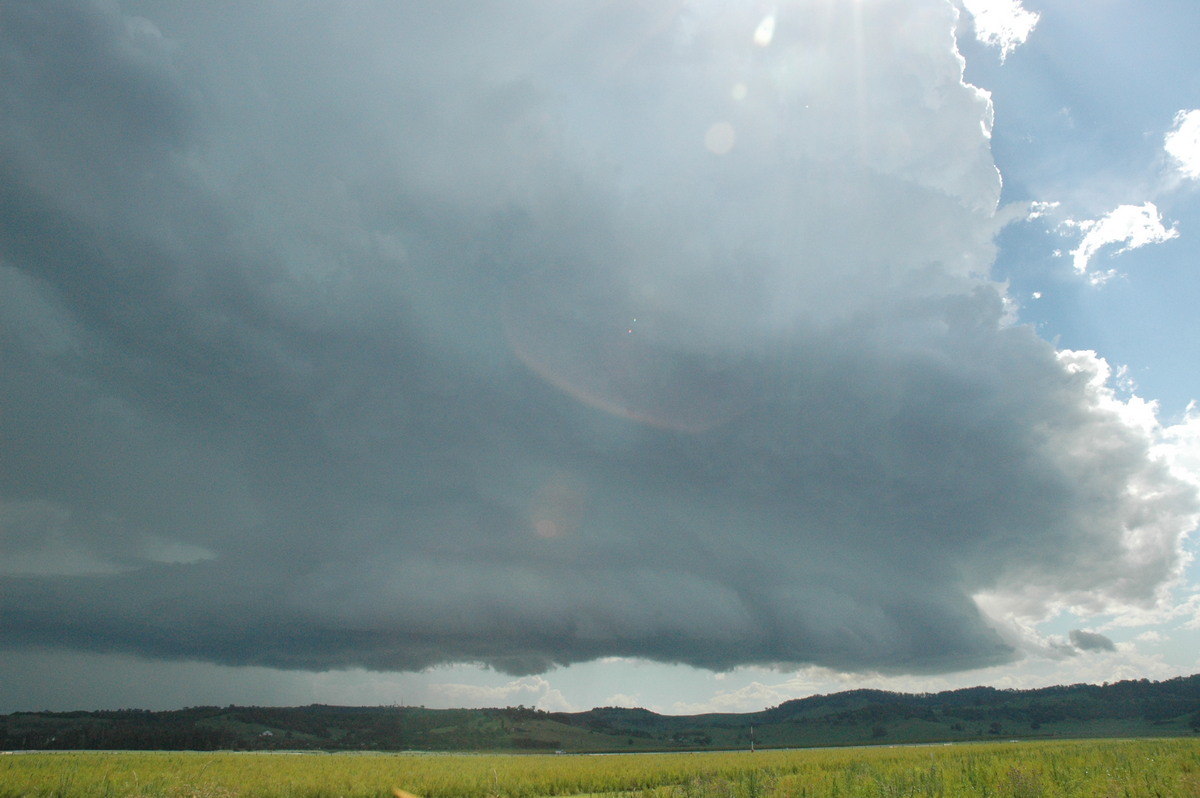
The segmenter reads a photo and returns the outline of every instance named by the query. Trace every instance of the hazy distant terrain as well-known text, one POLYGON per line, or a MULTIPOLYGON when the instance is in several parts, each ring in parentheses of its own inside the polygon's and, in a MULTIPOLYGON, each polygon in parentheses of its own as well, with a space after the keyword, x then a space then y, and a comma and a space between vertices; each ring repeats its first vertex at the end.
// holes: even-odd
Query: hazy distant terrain
POLYGON ((320 705, 292 708, 238 707, 201 707, 159 712, 137 710, 16 713, 0 717, 0 748, 9 749, 350 750, 611 751, 730 749, 757 747, 790 747, 1014 738, 1176 736, 1200 733, 1200 674, 1158 682, 1140 680, 1101 685, 1076 685, 1020 691, 978 687, 932 694, 907 694, 862 690, 798 699, 756 713, 665 716, 642 709, 610 707, 575 713, 546 712, 524 707, 437 710, 420 707, 340 707, 320 705))

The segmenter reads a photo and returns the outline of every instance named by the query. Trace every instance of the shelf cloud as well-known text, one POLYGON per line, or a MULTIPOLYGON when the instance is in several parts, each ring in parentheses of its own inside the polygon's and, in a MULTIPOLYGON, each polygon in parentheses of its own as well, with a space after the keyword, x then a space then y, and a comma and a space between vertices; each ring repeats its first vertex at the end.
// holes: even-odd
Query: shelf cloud
MULTIPOLYGON (((478 662, 518 675, 613 655, 712 667, 799 663, 896 673, 953 671, 1011 660, 1019 650, 975 599, 985 593, 1028 615, 1067 602, 1096 608, 1151 604, 1182 567, 1181 539, 1197 520, 1196 487, 1173 473, 1155 425, 1107 388, 1107 364, 1090 352, 1062 352, 1014 320, 1004 286, 990 279, 1002 182, 990 155, 991 100, 963 79, 954 5, 944 0, 780 3, 770 25, 744 4, 566 2, 169 5, 136 14, 120 3, 62 2, 0 5, 0 487, 2 644, 301 669, 417 670, 445 662, 478 662)), ((1101 649, 1107 638, 1079 631, 1074 646, 1101 649)))

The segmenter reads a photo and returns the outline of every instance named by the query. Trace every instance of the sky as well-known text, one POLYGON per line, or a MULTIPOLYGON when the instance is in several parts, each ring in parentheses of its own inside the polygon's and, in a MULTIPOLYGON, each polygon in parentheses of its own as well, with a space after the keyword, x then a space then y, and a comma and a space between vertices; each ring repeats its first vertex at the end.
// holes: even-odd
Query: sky
POLYGON ((1200 313, 1200 62, 1193 51, 1200 7, 1190 2, 1026 0, 617 0, 178 4, 140 0, 0 1, 0 712, 210 705, 532 706, 558 711, 624 704, 672 714, 757 710, 796 697, 862 687, 912 691, 1168 678, 1200 671, 1200 576, 1193 533, 1200 518, 1200 313))

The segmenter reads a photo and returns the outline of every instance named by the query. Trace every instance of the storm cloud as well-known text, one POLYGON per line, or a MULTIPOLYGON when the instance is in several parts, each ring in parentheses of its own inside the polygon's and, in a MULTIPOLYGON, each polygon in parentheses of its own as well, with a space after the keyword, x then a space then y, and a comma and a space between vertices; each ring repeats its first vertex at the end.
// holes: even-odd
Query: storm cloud
POLYGON ((1116 646, 1112 640, 1103 634, 1081 630, 1070 630, 1069 635, 1069 642, 1076 648, 1082 651, 1116 651, 1116 646))
POLYGON ((1004 286, 989 279, 1001 184, 988 147, 992 110, 987 94, 963 82, 955 6, 943 0, 780 3, 768 37, 754 4, 571 2, 202 5, 0 2, 0 486, 2 643, 301 669, 419 669, 445 662, 478 662, 519 674, 616 654, 707 667, 795 663, 907 673, 973 668, 1019 656, 1000 624, 976 603, 986 593, 1031 613, 1066 601, 1095 608, 1150 604, 1181 566, 1180 540, 1195 523, 1196 493, 1153 454, 1154 432, 1108 389, 1106 365, 1090 352, 1061 352, 1013 319, 1004 286))

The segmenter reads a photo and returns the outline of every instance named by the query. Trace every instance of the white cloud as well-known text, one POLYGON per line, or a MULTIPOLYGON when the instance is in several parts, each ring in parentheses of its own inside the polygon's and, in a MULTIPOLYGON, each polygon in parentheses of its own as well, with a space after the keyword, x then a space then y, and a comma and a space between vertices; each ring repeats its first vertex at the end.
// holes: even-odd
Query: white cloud
POLYGON ((1175 117, 1173 127, 1166 135, 1163 148, 1175 161, 1179 172, 1187 179, 1200 179, 1200 110, 1180 110, 1175 117))
POLYGON ((1185 629, 1196 631, 1200 631, 1200 585, 1191 585, 1191 593, 1185 601, 1179 605, 1180 615, 1188 618, 1181 626, 1185 629))
POLYGON ((770 685, 757 680, 733 690, 719 690, 706 700, 697 702, 676 702, 671 709, 671 714, 734 713, 756 711, 765 707, 777 705, 796 696, 795 685, 790 683, 770 685))
POLYGON ((1030 221, 1042 218, 1055 212, 1060 208, 1061 203, 1056 201, 1035 201, 1029 204, 1026 220, 1030 221))
POLYGON ((1024 9, 1020 0, 962 0, 963 5, 973 18, 977 38, 980 42, 1000 49, 1002 61, 1019 46, 1025 43, 1040 18, 1038 14, 1024 9))
POLYGON ((528 676, 497 686, 457 683, 435 683, 429 686, 429 693, 447 706, 478 707, 496 707, 516 705, 526 705, 546 711, 575 711, 559 689, 553 687, 547 679, 541 676, 528 676))
POLYGON ((639 693, 631 695, 623 693, 616 693, 607 697, 604 702, 604 706, 612 706, 634 708, 638 708, 643 706, 639 693))
POLYGON ((1103 248, 1113 244, 1126 244, 1114 253, 1118 255, 1147 245, 1165 242, 1178 236, 1178 229, 1173 225, 1169 228, 1164 226, 1161 215, 1154 203, 1148 201, 1140 205, 1122 205, 1099 219, 1069 222, 1068 225, 1084 231, 1084 235, 1078 247, 1071 251, 1075 272, 1080 275, 1086 275, 1093 284, 1101 284, 1116 275, 1116 270, 1090 271, 1092 261, 1103 248))
POLYGON ((1187 407, 1183 417, 1178 423, 1165 427, 1160 436, 1160 443, 1155 449, 1155 453, 1169 463, 1176 476, 1200 486, 1200 407, 1194 399, 1187 407))
POLYGON ((1136 456, 1131 448, 1125 455, 1142 461, 1121 490, 1125 498, 1113 502, 1097 484, 1093 505, 1087 512, 1096 531, 1107 526, 1108 553, 1082 552, 1069 568, 1052 575, 1033 564, 1017 579, 976 595, 976 602, 1000 627, 1011 644, 1019 650, 1037 651, 1042 644, 1034 626, 1068 608, 1080 618, 1111 615, 1110 627, 1151 625, 1179 615, 1172 600, 1189 560, 1183 544, 1200 519, 1196 499, 1183 470, 1194 428, 1187 424, 1164 428, 1157 418, 1157 405, 1134 394, 1122 400, 1112 386, 1112 367, 1094 352, 1063 350, 1056 354, 1066 371, 1081 380, 1090 399, 1085 412, 1100 423, 1089 438, 1055 444, 1058 433, 1048 429, 1048 445, 1061 452, 1065 478, 1081 479, 1129 444, 1146 454, 1136 456), (1171 471, 1170 488, 1160 481, 1171 471), (1156 506, 1153 517, 1142 512, 1156 506))

